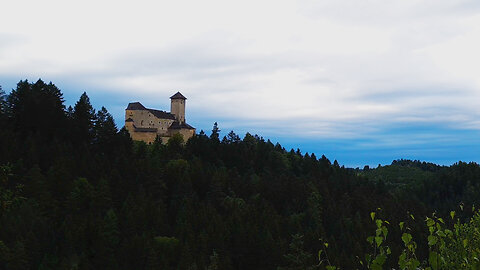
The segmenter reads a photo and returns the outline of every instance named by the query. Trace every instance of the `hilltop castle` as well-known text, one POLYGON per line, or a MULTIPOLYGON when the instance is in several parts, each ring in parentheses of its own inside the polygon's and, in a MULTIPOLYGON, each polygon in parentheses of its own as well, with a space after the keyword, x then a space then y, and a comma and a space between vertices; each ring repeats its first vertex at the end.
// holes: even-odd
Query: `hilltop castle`
POLYGON ((129 103, 125 111, 125 126, 133 140, 143 141, 147 143, 151 143, 154 142, 157 136, 161 138, 163 143, 167 142, 170 137, 177 133, 181 134, 185 142, 195 134, 195 128, 187 124, 185 120, 185 110, 186 98, 179 92, 170 97, 171 101, 171 112, 167 112, 159 110, 146 108, 139 102, 129 103))

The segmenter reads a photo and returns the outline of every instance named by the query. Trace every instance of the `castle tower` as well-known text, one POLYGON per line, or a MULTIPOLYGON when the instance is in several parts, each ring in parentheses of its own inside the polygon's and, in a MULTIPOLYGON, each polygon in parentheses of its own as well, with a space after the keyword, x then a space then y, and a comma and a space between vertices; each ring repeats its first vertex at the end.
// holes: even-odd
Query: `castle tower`
POLYGON ((171 112, 179 123, 185 123, 185 108, 186 98, 179 92, 177 92, 177 93, 170 97, 171 101, 171 112))

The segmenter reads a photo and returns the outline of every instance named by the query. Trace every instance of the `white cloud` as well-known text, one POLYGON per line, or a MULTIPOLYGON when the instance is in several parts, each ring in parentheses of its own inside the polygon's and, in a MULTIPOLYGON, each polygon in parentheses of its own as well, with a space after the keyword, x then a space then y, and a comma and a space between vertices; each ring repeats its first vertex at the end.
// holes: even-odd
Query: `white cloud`
POLYGON ((480 5, 475 1, 418 0, 394 1, 337 1, 106 1, 38 1, 18 0, 3 5, 0 27, 0 74, 4 76, 31 76, 56 81, 52 78, 72 78, 84 88, 100 88, 113 93, 129 93, 139 100, 163 100, 178 89, 189 97, 189 109, 240 121, 270 128, 280 133, 302 133, 309 128, 309 136, 338 137, 372 133, 384 124, 391 122, 435 122, 458 127, 480 129, 479 116, 480 79, 477 74, 480 56, 477 52, 480 44, 480 5))

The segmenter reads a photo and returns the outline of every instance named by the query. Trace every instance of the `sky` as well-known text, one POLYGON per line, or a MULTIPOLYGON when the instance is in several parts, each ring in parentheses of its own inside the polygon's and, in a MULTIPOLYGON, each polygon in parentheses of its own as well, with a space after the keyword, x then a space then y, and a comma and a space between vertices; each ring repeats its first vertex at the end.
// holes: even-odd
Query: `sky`
POLYGON ((63 91, 67 106, 74 103, 85 90, 95 107, 105 106, 114 117, 119 128, 124 124, 124 110, 129 102, 138 101, 150 108, 169 110, 169 97, 179 91, 187 97, 186 120, 193 126, 209 133, 215 121, 225 135, 231 130, 242 136, 249 132, 291 148, 329 158, 349 167, 386 165, 399 158, 414 159, 448 165, 460 160, 480 162, 480 0, 368 0, 236 1, 222 0, 186 1, 109 0, 57 1, 16 0, 0 3, 0 84, 7 93, 21 80, 35 81, 39 79, 56 84, 63 91))

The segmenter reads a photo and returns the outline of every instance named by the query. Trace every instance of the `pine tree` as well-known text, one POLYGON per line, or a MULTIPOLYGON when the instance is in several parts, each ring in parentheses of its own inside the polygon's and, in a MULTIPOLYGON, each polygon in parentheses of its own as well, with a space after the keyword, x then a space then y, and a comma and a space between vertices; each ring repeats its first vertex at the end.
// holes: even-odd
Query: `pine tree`
POLYGON ((24 137, 30 134, 36 134, 36 137, 43 140, 50 140, 52 136, 56 136, 62 133, 62 127, 65 123, 65 107, 62 93, 57 87, 50 82, 47 86, 40 78, 36 83, 30 84, 27 80, 18 82, 16 89, 12 90, 7 99, 6 111, 9 118, 15 129, 21 132, 24 137))
POLYGON ((85 91, 77 102, 74 107, 73 116, 73 120, 75 132, 73 135, 77 142, 84 142, 88 143, 92 142, 95 134, 94 131, 94 123, 96 119, 95 111, 90 103, 90 100, 85 91))
POLYGON ((217 142, 219 141, 219 134, 221 130, 218 127, 218 125, 216 121, 213 126, 211 135, 210 136, 211 139, 217 142))
POLYGON ((106 152, 112 152, 115 146, 115 135, 117 134, 118 130, 115 124, 112 116, 104 106, 97 113, 95 118, 94 127, 95 138, 95 143, 100 147, 106 152))
POLYGON ((2 125, 3 127, 6 123, 6 96, 4 91, 3 90, 1 84, 0 87, 0 122, 2 125))

